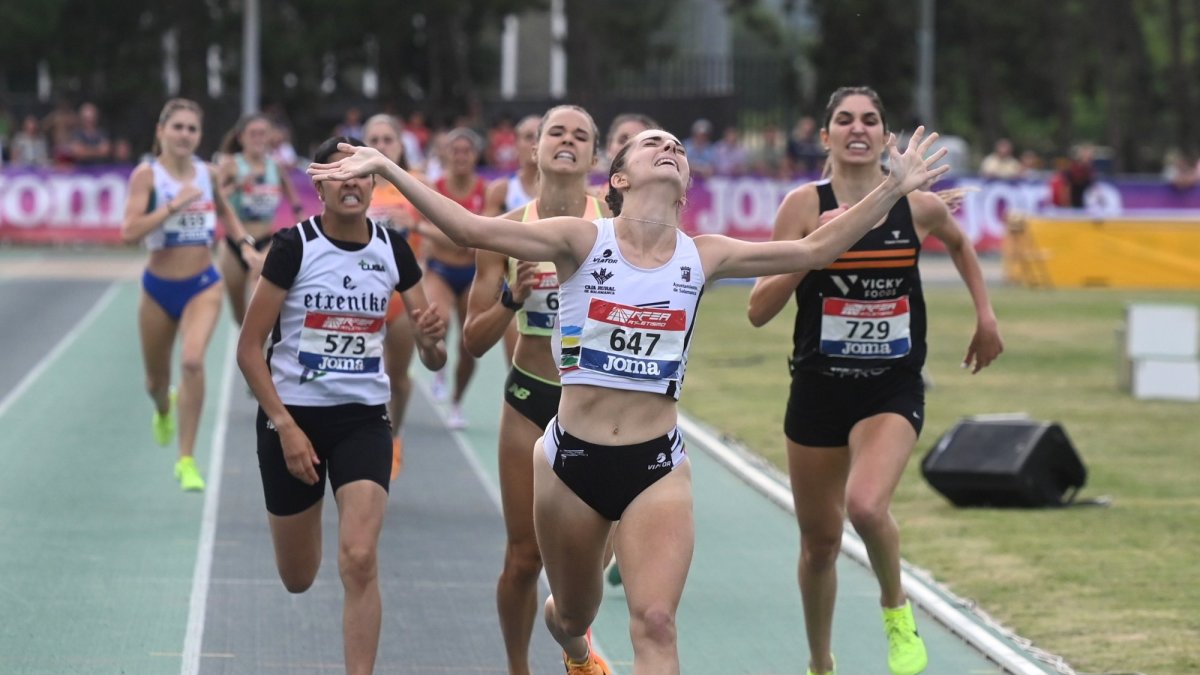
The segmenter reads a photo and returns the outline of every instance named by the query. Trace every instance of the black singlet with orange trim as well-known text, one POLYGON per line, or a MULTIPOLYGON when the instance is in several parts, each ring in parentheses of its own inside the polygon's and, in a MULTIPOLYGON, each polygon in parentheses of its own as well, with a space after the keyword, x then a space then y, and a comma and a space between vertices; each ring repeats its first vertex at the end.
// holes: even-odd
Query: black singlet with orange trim
MULTIPOLYGON (((901 366, 919 372, 926 358, 926 310, 918 266, 921 244, 916 232, 908 198, 898 201, 881 224, 870 231, 827 268, 807 273, 796 291, 797 311, 793 340, 793 364, 799 370, 840 369, 866 370, 901 366)), ((826 181, 817 185, 820 213, 837 208, 838 203, 830 183, 826 181)))

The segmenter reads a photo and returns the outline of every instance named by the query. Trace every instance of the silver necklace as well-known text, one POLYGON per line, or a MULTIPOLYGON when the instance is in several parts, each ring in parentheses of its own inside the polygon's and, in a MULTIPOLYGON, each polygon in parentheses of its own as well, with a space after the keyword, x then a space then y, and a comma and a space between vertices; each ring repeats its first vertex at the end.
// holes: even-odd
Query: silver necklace
POLYGON ((617 215, 617 217, 632 221, 668 227, 678 227, 673 225, 666 222, 644 219, 628 216, 624 214, 617 215))

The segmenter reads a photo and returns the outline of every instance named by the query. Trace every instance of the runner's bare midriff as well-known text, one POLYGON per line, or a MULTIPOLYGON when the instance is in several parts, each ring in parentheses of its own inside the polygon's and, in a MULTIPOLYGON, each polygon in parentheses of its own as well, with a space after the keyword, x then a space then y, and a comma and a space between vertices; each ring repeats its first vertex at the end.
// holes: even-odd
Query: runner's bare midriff
POLYGON ((601 445, 625 445, 638 443, 660 437, 671 431, 677 425, 677 407, 675 399, 664 394, 614 389, 589 385, 575 384, 564 386, 559 411, 559 422, 567 432, 580 439, 601 445))

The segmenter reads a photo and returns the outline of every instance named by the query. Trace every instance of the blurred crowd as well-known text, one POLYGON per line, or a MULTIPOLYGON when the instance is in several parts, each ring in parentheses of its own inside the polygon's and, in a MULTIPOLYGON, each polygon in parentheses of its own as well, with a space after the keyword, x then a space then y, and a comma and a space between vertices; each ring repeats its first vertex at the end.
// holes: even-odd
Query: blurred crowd
MULTIPOLYGON (((745 129, 732 125, 719 129, 708 119, 698 118, 692 124, 684 141, 694 176, 750 176, 787 179, 820 175, 826 158, 818 124, 812 116, 801 116, 788 131, 773 122, 745 129)), ((113 137, 105 128, 102 111, 90 101, 75 106, 63 99, 44 115, 27 114, 16 119, 0 104, 0 166, 27 167, 62 167, 136 163, 144 158, 124 136, 113 137)), ((960 143, 961 149, 951 148, 953 175, 975 175, 992 180, 1048 180, 1054 204, 1065 207, 1082 207, 1084 192, 1105 169, 1093 144, 1080 143, 1066 155, 1047 160, 1032 148, 1018 150, 1009 138, 998 138, 976 167, 970 166, 971 151, 961 139, 947 138, 949 143, 960 143)), ((502 113, 488 125, 476 117, 460 116, 431 126, 420 110, 403 115, 387 109, 401 124, 405 156, 412 168, 422 171, 431 181, 443 175, 447 133, 461 126, 475 130, 484 141, 479 163, 504 174, 516 171, 519 165, 516 123, 512 115, 502 113)), ((1178 189, 1189 190, 1200 185, 1200 160, 1195 153, 1171 148, 1164 158, 1161 179, 1178 189)), ((304 164, 305 160, 293 145, 291 127, 283 110, 271 107, 264 112, 272 122, 271 150, 273 158, 285 168, 304 164)), ((346 107, 340 122, 328 133, 361 138, 364 113, 359 107, 346 107)), ((607 160, 602 156, 597 171, 607 170, 607 160)), ((310 140, 314 148, 323 137, 310 140)))

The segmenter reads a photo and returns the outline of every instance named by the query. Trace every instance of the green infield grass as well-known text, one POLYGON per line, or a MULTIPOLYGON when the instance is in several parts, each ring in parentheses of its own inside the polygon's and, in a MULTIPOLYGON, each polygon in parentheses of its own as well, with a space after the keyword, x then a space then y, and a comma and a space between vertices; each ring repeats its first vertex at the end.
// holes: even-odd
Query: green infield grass
MULTIPOLYGON (((1106 290, 1040 291, 1003 287, 991 291, 1007 350, 995 364, 975 376, 959 367, 974 327, 974 313, 965 287, 937 285, 926 290, 930 315, 927 372, 935 385, 927 392, 926 426, 895 497, 892 510, 901 527, 903 556, 960 595, 978 601, 983 609, 1040 647, 1062 656, 1080 672, 1200 673, 1200 404, 1138 401, 1117 388, 1117 333, 1128 302, 1147 301, 1199 304, 1200 294, 1106 290), (1062 424, 1090 473, 1079 498, 1110 496, 1110 507, 1077 506, 1065 509, 957 509, 922 480, 918 463, 940 435, 963 416, 1014 412, 1062 424)), ((789 381, 786 364, 795 309, 789 307, 764 328, 754 330, 744 316, 749 285, 726 285, 708 290, 703 300, 683 398, 684 410, 786 469, 782 422, 789 381)))

